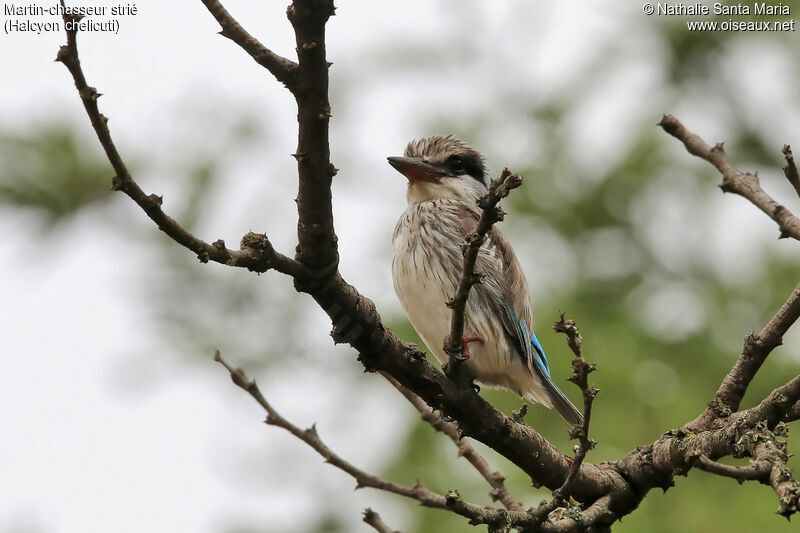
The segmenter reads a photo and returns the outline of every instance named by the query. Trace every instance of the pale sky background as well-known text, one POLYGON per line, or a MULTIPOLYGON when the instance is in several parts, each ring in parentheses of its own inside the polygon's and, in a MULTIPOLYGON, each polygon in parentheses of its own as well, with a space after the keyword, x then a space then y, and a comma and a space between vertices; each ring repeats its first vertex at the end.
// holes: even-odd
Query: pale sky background
MULTIPOLYGON (((0 213, 0 290, 4 296, 0 316, 0 533, 174 532, 217 532, 237 523, 246 531, 301 531, 297 518, 315 507, 340 506, 356 532, 369 530, 359 519, 365 506, 376 508, 393 527, 403 529, 405 501, 370 491, 352 492, 353 482, 283 431, 262 425, 263 412, 208 358, 187 359, 160 334, 145 304, 139 274, 159 270, 155 258, 136 249, 137 237, 156 228, 128 199, 119 194, 114 204, 122 224, 99 227, 95 216, 77 216, 63 238, 37 244, 31 219, 18 213, 0 213)), ((395 219, 404 208, 404 180, 385 165, 385 156, 400 154, 409 139, 434 133, 420 129, 440 115, 464 119, 477 110, 496 108, 490 131, 471 141, 488 157, 491 170, 526 163, 536 156, 536 128, 505 113, 497 94, 532 93, 543 97, 571 89, 576 78, 609 52, 619 56, 564 125, 580 168, 611 164, 631 143, 625 128, 672 111, 711 142, 725 137, 728 112, 703 95, 684 95, 672 109, 652 109, 651 101, 664 98, 656 65, 663 51, 651 36, 640 4, 629 2, 475 2, 405 0, 397 3, 340 1, 328 27, 333 113, 331 128, 333 162, 341 169, 333 189, 344 276, 375 301, 384 316, 399 312, 390 277, 390 238, 395 219), (426 52, 468 33, 474 46, 459 64, 439 64, 440 57, 426 52), (420 50, 416 58, 398 60, 397 75, 386 75, 385 52, 396 46, 420 50)), ((226 206, 199 235, 209 241, 223 236, 231 247, 247 230, 266 230, 276 247, 290 253, 295 239, 294 187, 295 105, 289 93, 233 43, 215 34, 219 27, 199 1, 138 1, 139 15, 122 19, 119 35, 92 33, 79 36, 80 54, 89 83, 104 94, 99 103, 123 157, 150 161, 150 172, 136 178, 146 191, 164 194, 167 213, 179 192, 171 177, 193 153, 214 152, 225 135, 226 113, 244 111, 262 120, 270 142, 230 169, 226 206), (258 219, 242 218, 237 206, 263 203, 258 219), (266 179, 271 183, 271 198, 263 200, 248 194, 266 179)), ((303 297, 308 316, 307 337, 296 341, 298 351, 315 353, 316 360, 255 376, 276 408, 301 427, 317 422, 321 437, 345 458, 373 471, 394 451, 391 428, 414 415, 377 377, 363 376, 350 350, 330 344, 326 319, 303 297), (342 381, 360 379, 357 394, 371 398, 361 402, 342 381)), ((0 35, 0 122, 6 130, 23 132, 57 117, 94 139, 67 70, 54 61, 63 33, 0 35)), ((771 127, 765 136, 775 147, 795 138, 798 110, 783 79, 798 66, 760 42, 729 52, 727 75, 744 102, 760 102, 741 110, 771 127)), ((706 208, 719 212, 719 262, 737 278, 753 270, 742 251, 766 240, 773 247, 775 229, 755 210, 731 201, 706 208)), ((294 39, 284 15, 286 2, 228 1, 224 3, 249 31, 276 52, 293 57, 294 39)), ((642 207, 643 231, 651 231, 644 218, 679 229, 683 217, 660 201, 670 192, 654 190, 652 203, 642 207)), ((553 268, 531 281, 532 291, 546 291, 572 268, 553 250, 553 268)), ((292 294, 289 280, 273 272, 256 280, 287 298, 292 294)), ((651 307, 664 308, 656 298, 683 298, 681 307, 692 309, 692 293, 680 290, 652 296, 651 307)), ((680 256, 680 244, 661 231, 664 257, 680 256)), ((762 178, 782 192, 785 186, 775 173, 762 178)), ((651 326, 664 323, 655 311, 651 326)), ((531 244, 517 248, 529 257, 531 244)), ((80 5, 114 5, 97 0, 80 5)), ((237 354, 224 354, 235 365, 237 354)))

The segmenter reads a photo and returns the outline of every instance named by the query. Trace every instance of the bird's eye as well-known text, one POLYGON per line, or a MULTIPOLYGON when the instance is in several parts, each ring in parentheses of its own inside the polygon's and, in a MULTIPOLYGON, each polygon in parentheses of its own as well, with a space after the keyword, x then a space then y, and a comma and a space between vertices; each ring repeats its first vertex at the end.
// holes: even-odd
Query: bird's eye
POLYGON ((449 158, 447 163, 450 170, 456 174, 460 174, 465 171, 465 167, 464 162, 462 158, 457 156, 453 156, 449 158))

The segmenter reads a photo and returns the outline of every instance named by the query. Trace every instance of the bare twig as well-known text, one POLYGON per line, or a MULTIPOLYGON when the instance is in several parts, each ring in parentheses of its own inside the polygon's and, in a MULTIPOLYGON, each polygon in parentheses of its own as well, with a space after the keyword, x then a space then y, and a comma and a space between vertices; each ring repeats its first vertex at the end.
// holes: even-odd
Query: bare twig
POLYGON ((596 442, 589 438, 589 427, 591 419, 592 404, 598 392, 597 388, 588 384, 588 375, 596 369, 595 365, 587 363, 583 356, 582 349, 582 338, 574 320, 565 320, 565 313, 561 311, 559 320, 554 325, 554 331, 566 334, 568 345, 575 356, 572 362, 573 372, 568 379, 581 389, 583 400, 583 421, 581 425, 576 425, 570 432, 570 439, 578 439, 578 443, 574 448, 574 454, 567 477, 561 487, 555 490, 551 501, 539 506, 534 512, 540 520, 544 520, 556 508, 568 502, 573 485, 588 451, 596 446, 596 442))
POLYGON ((565 494, 571 480, 577 472, 587 452, 596 446, 596 442, 589 438, 589 430, 593 401, 599 392, 597 388, 588 384, 588 375, 597 369, 593 363, 587 363, 583 356, 582 349, 582 338, 574 320, 565 320, 565 314, 561 311, 559 320, 554 325, 554 331, 566 334, 568 344, 575 356, 572 362, 573 372, 568 379, 581 389, 584 407, 582 425, 574 427, 570 434, 571 439, 577 438, 579 442, 570 470, 570 475, 565 483, 565 494))
POLYGON ((220 34, 234 42, 247 52, 256 62, 270 71, 277 80, 281 82, 293 93, 297 90, 299 79, 299 66, 296 62, 275 53, 266 47, 250 34, 235 20, 218 0, 201 0, 206 7, 222 28, 220 34))
POLYGON ((723 181, 720 187, 726 192, 732 192, 747 199, 777 223, 781 231, 781 237, 791 237, 800 241, 800 220, 785 207, 777 202, 761 188, 757 175, 743 173, 736 169, 729 161, 721 142, 711 147, 698 135, 688 130, 678 119, 671 115, 664 115, 659 124, 665 131, 680 140, 690 153, 707 161, 716 167, 722 175, 723 181))
POLYGON ((746 336, 742 352, 731 370, 724 378, 714 398, 699 417, 686 426, 695 429, 710 426, 714 419, 721 416, 725 417, 738 410, 741 401, 750 383, 761 366, 774 348, 782 344, 782 337, 788 330, 800 317, 800 284, 798 284, 781 307, 757 335, 751 333, 746 336))
POLYGON ((402 385, 387 373, 381 372, 384 378, 396 388, 412 405, 420 413, 422 420, 430 424, 435 430, 443 433, 450 438, 457 447, 459 455, 464 457, 488 483, 492 488, 490 495, 493 501, 500 501, 507 509, 515 511, 523 511, 524 509, 521 503, 511 495, 505 484, 505 478, 500 472, 492 470, 487 462, 467 440, 461 436, 459 431, 454 423, 446 421, 432 409, 417 395, 402 385))
POLYGON ((464 262, 457 291, 454 297, 446 304, 453 310, 450 329, 449 342, 445 344, 444 348, 449 357, 448 368, 449 373, 455 371, 459 364, 467 359, 463 354, 463 339, 466 305, 471 287, 481 281, 481 273, 475 272, 475 266, 479 250, 487 234, 495 223, 503 220, 505 214, 498 205, 500 201, 508 195, 512 189, 519 187, 522 183, 522 178, 505 168, 500 177, 492 181, 486 194, 479 198, 477 202, 482 211, 475 230, 466 237, 466 245, 464 251, 464 262))
MULTIPOLYGON (((210 244, 194 236, 161 209, 162 197, 153 194, 149 195, 144 193, 129 172, 113 141, 107 124, 108 120, 99 110, 97 103, 100 94, 95 88, 88 85, 80 63, 77 45, 77 30, 73 29, 66 22, 80 20, 77 16, 64 14, 64 18, 68 43, 60 48, 56 60, 62 62, 68 69, 71 74, 90 121, 111 165, 116 173, 112 180, 112 189, 122 191, 141 207, 144 212, 157 224, 158 228, 178 243, 196 253, 201 262, 211 261, 261 272, 271 269, 296 277, 306 278, 310 274, 302 264, 282 254, 276 252, 265 235, 249 234, 243 239, 241 250, 235 251, 226 248, 224 241, 220 240, 210 244)), ((60 3, 64 7, 64 0, 60 3)))
POLYGON ((383 522, 381 516, 370 508, 366 508, 364 514, 363 521, 374 529, 379 533, 400 533, 399 531, 393 529, 383 522))
POLYGON ((735 479, 740 482, 751 480, 763 481, 768 479, 769 473, 771 469, 771 465, 766 462, 758 462, 743 466, 738 466, 728 465, 711 460, 707 456, 700 454, 693 466, 701 470, 718 475, 735 479))
POLYGON ((315 425, 303 430, 289 421, 276 411, 263 395, 254 381, 249 379, 242 369, 232 367, 223 359, 219 351, 215 352, 214 359, 227 369, 233 382, 248 393, 260 404, 267 414, 265 422, 269 425, 276 426, 284 429, 308 445, 324 458, 326 463, 330 464, 348 474, 356 480, 356 489, 368 487, 392 493, 416 500, 423 506, 448 510, 470 519, 471 523, 492 525, 507 524, 529 524, 529 517, 527 513, 518 511, 508 511, 504 509, 478 505, 464 501, 456 491, 451 491, 444 495, 432 491, 418 482, 412 487, 388 481, 359 469, 332 451, 320 438, 315 425))
POLYGON ((787 144, 783 146, 782 153, 783 153, 787 164, 781 168, 783 169, 785 176, 794 188, 796 193, 800 196, 800 175, 798 172, 798 168, 795 162, 790 145, 787 144))

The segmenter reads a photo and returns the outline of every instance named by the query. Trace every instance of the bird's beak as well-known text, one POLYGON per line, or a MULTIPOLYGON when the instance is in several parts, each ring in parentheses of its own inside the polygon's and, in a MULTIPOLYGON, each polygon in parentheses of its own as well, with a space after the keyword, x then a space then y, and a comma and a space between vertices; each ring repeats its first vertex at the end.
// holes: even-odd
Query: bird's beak
POLYGON ((426 162, 419 158, 397 157, 388 157, 387 159, 390 165, 403 175, 412 183, 416 181, 425 181, 434 182, 444 175, 443 171, 437 167, 426 162))

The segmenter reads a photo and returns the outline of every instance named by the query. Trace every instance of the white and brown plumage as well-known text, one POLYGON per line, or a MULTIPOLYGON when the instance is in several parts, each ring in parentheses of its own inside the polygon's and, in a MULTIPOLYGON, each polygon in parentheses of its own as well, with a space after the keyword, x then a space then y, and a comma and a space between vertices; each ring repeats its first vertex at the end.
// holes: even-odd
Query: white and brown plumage
MULTIPOLYGON (((450 136, 435 136, 409 143, 403 157, 389 157, 390 164, 408 178, 407 208, 398 221, 393 236, 394 256, 392 270, 394 288, 414 328, 442 364, 449 359, 443 348, 443 340, 449 333, 451 313, 445 302, 455 295, 463 263, 462 247, 466 235, 473 231, 481 214, 475 200, 488 191, 484 158, 465 143, 450 136)), ((481 384, 507 388, 526 398, 556 409, 571 424, 581 423, 582 416, 552 381, 544 352, 532 329, 532 315, 526 279, 510 244, 497 228, 492 228, 479 251, 475 269, 483 274, 483 283, 473 286, 466 306, 465 339, 470 343, 467 370, 481 384)))

